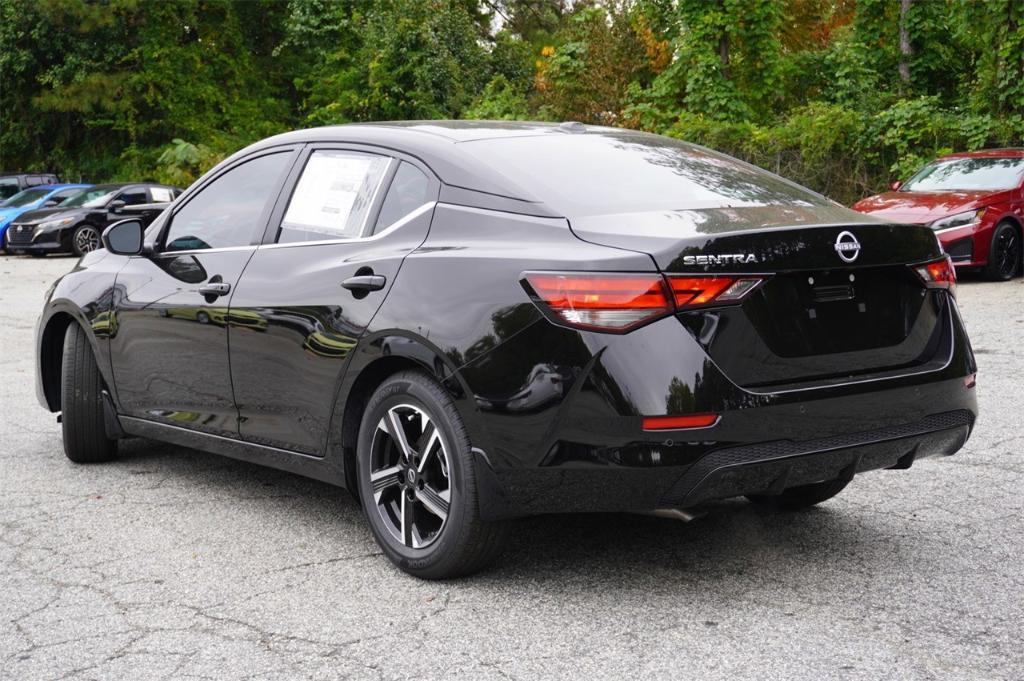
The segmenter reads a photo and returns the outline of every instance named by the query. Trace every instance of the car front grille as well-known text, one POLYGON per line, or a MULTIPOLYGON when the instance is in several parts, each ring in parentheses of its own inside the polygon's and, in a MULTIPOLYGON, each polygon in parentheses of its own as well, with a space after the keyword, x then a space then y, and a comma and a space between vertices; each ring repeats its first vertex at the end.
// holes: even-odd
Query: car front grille
POLYGON ((7 231, 7 240, 8 244, 14 246, 31 244, 35 233, 35 225, 24 225, 12 224, 7 231))

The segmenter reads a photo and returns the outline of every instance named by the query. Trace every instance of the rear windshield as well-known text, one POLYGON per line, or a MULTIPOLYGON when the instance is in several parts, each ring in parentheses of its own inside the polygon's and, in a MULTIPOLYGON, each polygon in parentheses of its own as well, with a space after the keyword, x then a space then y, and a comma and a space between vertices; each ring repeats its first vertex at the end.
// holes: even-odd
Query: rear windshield
POLYGON ((531 194, 557 208, 576 215, 659 210, 675 210, 774 205, 833 205, 826 198, 776 176, 713 151, 668 138, 625 132, 583 135, 551 134, 541 136, 479 140, 460 145, 531 194))
POLYGON ((926 166, 903 185, 900 191, 1006 190, 1019 186, 1024 178, 1024 158, 1019 157, 1001 158, 963 158, 937 161, 926 166))

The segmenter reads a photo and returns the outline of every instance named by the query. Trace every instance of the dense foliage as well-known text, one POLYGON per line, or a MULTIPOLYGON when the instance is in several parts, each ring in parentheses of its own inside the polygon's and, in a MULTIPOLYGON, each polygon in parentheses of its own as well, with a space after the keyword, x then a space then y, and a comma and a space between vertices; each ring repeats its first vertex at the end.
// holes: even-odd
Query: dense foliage
POLYGON ((142 178, 186 184, 225 155, 261 137, 296 127, 382 119, 479 118, 571 120, 641 128, 703 143, 772 169, 847 202, 878 189, 943 151, 1022 143, 1024 136, 1024 3, 1016 0, 413 0, 0 0, 0 165, 5 170, 53 169, 72 179, 100 180, 142 178))

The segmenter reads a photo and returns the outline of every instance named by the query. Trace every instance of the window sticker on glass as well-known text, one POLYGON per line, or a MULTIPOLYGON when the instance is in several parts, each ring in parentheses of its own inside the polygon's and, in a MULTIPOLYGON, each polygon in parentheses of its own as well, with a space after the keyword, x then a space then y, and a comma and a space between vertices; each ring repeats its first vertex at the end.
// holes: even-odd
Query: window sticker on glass
POLYGON ((298 182, 281 225, 282 231, 280 241, 294 241, 358 237, 375 192, 391 159, 370 154, 341 151, 317 151, 311 155, 298 182))
POLYGON ((162 187, 151 187, 150 190, 153 202, 170 202, 172 199, 172 193, 170 188, 162 187))

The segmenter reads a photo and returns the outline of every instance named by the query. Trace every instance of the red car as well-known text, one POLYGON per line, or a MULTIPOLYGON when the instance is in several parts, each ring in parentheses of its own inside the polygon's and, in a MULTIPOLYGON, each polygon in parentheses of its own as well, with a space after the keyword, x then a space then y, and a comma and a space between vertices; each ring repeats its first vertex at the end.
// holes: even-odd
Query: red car
POLYGON ((892 191, 866 198, 853 205, 853 209, 897 222, 928 225, 935 231, 943 248, 958 268, 979 268, 993 280, 1008 280, 1020 272, 1022 261, 1022 226, 1024 222, 1024 149, 995 149, 947 155, 930 163, 905 182, 892 184, 892 191))

